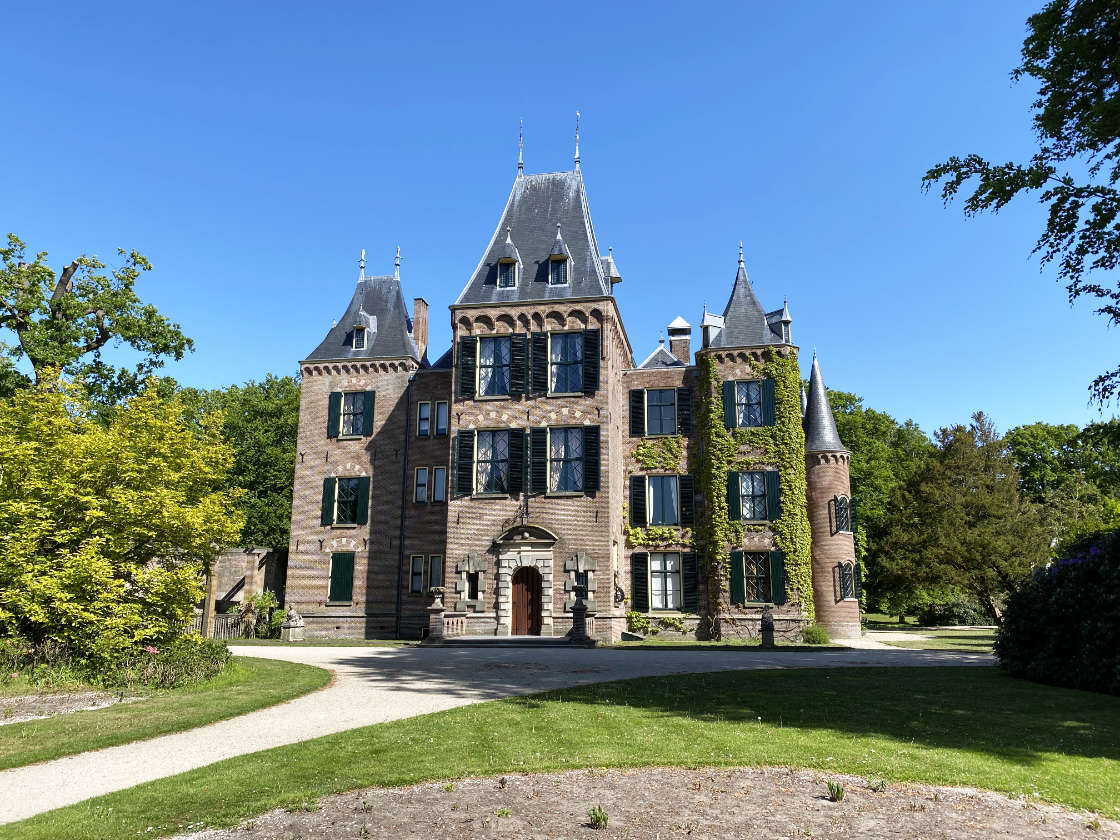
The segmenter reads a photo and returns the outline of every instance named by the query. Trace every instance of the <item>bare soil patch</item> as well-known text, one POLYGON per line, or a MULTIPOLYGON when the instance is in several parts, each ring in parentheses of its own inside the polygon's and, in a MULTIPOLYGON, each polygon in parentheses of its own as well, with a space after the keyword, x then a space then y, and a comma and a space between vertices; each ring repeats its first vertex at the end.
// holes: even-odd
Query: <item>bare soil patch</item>
POLYGON ((180 837, 195 840, 310 840, 314 838, 620 838, 650 840, 680 837, 709 838, 866 838, 905 837, 911 840, 990 840, 994 838, 1120 838, 1120 823, 1030 800, 1018 800, 975 789, 889 784, 883 792, 874 792, 868 779, 784 768, 701 769, 653 768, 626 770, 585 770, 560 773, 479 778, 398 788, 376 788, 327 797, 295 807, 266 813, 235 829, 209 830, 180 837), (588 810, 598 805, 609 814, 609 826, 599 831, 588 824, 588 810), (846 790, 842 802, 829 801, 826 781, 840 781, 846 790))
POLYGON ((85 692, 34 694, 6 697, 0 697, 0 725, 16 723, 46 718, 78 711, 102 708, 121 702, 131 702, 141 698, 135 697, 124 697, 119 693, 91 691, 85 692))

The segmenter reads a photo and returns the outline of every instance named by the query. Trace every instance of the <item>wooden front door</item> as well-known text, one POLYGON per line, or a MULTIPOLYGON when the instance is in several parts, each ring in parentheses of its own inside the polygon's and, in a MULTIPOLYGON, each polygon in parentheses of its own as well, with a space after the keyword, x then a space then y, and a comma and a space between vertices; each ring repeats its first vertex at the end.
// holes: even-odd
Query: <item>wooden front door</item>
POLYGON ((511 631, 513 635, 540 635, 542 626, 541 613, 542 579, 538 569, 524 565, 514 573, 512 581, 512 626, 511 631))

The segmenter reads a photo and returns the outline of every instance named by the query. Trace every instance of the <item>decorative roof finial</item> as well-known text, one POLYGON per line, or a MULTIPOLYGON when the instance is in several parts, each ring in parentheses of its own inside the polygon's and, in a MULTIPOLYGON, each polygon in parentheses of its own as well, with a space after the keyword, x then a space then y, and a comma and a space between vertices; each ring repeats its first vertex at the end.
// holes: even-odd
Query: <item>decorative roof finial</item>
POLYGON ((520 122, 519 141, 518 175, 522 175, 524 170, 523 161, 523 118, 520 122))
POLYGON ((396 248, 394 277, 398 280, 400 279, 400 248, 399 244, 396 248))
POLYGON ((575 154, 574 161, 576 170, 580 170, 580 153, 579 148, 580 126, 580 113, 577 109, 576 116, 575 149, 575 154))
POLYGON ((364 247, 361 251, 361 256, 359 262, 359 281, 363 281, 365 278, 364 270, 365 268, 365 251, 364 247))
POLYGON ((743 244, 742 239, 739 244, 739 252, 738 263, 740 267, 744 266, 743 248, 743 244))

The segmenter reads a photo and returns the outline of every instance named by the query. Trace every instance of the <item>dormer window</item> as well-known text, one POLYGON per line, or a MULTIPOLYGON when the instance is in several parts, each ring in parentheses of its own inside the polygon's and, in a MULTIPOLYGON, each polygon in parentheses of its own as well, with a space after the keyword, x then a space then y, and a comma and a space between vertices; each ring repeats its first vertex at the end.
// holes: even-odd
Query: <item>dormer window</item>
POLYGON ((355 325, 353 332, 353 349, 365 349, 366 345, 366 327, 359 325, 355 325))
POLYGON ((517 276, 517 263, 512 261, 500 261, 498 267, 498 286, 502 288, 512 288, 516 286, 517 276))
POLYGON ((568 262, 566 258, 550 258, 550 266, 549 281, 550 285, 564 285, 568 283, 568 262))

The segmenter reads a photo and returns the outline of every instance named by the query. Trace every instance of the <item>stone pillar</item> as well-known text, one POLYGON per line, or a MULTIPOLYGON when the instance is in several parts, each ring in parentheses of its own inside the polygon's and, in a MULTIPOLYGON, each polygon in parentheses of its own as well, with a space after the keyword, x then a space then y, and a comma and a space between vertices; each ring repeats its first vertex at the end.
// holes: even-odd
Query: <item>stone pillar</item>
POLYGON ((583 599, 586 592, 585 587, 578 585, 573 589, 576 599, 571 609, 573 621, 572 628, 566 636, 572 644, 590 647, 595 646, 596 641, 588 635, 586 622, 587 606, 583 599))
POLYGON ((761 618, 761 648, 770 649, 775 647, 775 637, 774 639, 775 627, 773 614, 769 605, 764 607, 761 618))
POLYGON ((287 642, 293 642, 304 641, 304 621, 301 615, 293 608, 287 610, 287 615, 281 627, 281 640, 287 642))
POLYGON ((442 642, 444 638, 444 616, 445 608, 442 599, 445 590, 441 587, 434 587, 428 591, 433 597, 433 602, 427 609, 429 617, 427 641, 434 643, 442 642))
POLYGON ((215 604, 217 592, 217 577, 216 570, 212 568, 205 581, 205 597, 203 608, 202 630, 201 634, 203 638, 214 638, 214 622, 215 604))
POLYGON ((837 531, 831 503, 836 496, 851 496, 849 475, 850 455, 847 451, 807 452, 806 461, 807 509, 811 530, 812 583, 817 623, 821 624, 834 639, 860 638, 861 630, 858 600, 841 598, 839 572, 840 565, 855 564, 854 533, 837 531))

